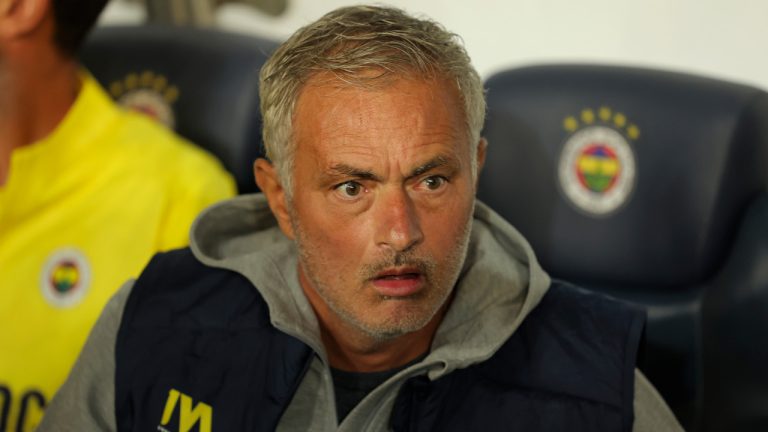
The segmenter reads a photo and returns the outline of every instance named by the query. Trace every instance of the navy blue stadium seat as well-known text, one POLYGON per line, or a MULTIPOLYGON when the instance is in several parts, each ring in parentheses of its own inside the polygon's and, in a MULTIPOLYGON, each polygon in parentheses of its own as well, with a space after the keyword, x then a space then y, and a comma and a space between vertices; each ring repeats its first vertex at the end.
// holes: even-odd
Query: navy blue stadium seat
POLYGON ((554 276, 646 307, 649 319, 640 367, 668 401, 687 431, 768 431, 768 112, 768 95, 761 89, 697 76, 636 68, 578 65, 550 65, 508 70, 488 78, 488 117, 484 133, 489 141, 488 157, 480 182, 479 197, 503 215, 530 240, 545 269, 554 276))
POLYGON ((102 85, 122 104, 149 114, 173 128, 181 135, 217 156, 234 176, 240 193, 254 192, 258 190, 253 177, 252 162, 263 152, 261 140, 261 118, 259 110, 258 74, 269 53, 277 46, 276 42, 255 37, 209 29, 153 25, 98 27, 89 37, 81 53, 81 61, 102 85))

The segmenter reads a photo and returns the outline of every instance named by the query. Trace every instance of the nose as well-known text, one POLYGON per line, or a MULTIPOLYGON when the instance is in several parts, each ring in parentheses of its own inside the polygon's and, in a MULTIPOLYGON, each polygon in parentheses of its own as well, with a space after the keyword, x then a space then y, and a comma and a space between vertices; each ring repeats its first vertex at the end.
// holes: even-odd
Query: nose
POLYGON ((420 225, 420 221, 413 201, 403 189, 399 189, 383 192, 377 204, 378 210, 375 215, 376 233, 376 242, 379 247, 391 249, 395 252, 402 252, 410 249, 423 241, 423 232, 420 225))

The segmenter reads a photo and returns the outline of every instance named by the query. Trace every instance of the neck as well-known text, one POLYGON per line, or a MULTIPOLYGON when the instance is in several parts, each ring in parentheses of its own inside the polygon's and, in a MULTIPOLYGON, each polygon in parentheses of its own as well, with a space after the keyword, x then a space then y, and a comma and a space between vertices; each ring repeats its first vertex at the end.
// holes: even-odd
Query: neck
POLYGON ((9 175, 11 154, 16 149, 36 142, 50 134, 62 120, 74 102, 80 89, 77 64, 72 60, 55 56, 47 61, 37 61, 30 67, 18 67, 14 70, 11 65, 0 65, 0 186, 5 184, 9 175))

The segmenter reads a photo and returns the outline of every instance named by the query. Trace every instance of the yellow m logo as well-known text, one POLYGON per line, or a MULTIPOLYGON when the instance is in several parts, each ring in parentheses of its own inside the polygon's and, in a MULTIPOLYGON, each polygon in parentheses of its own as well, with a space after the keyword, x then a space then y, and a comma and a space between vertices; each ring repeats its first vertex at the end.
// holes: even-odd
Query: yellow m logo
POLYGON ((161 425, 165 426, 169 423, 180 398, 179 432, 189 432, 195 424, 199 422, 199 432, 211 432, 212 426, 212 407, 202 402, 197 403, 193 408, 193 402, 191 397, 181 393, 177 390, 171 389, 164 409, 161 421, 161 425))

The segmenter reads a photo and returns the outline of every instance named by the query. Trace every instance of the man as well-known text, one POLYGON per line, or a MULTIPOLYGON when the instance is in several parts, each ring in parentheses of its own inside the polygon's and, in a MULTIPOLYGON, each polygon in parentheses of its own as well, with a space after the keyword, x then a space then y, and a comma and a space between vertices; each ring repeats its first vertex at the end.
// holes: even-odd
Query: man
POLYGON ((95 81, 76 64, 75 52, 107 0, 0 0, 0 267, 3 271, 0 295, 0 431, 29 431, 39 422, 44 407, 64 381, 95 320, 120 283, 138 274, 154 252, 187 245, 188 230, 195 215, 207 205, 234 194, 234 183, 217 161, 148 119, 119 110, 95 81))
POLYGON ((136 282, 127 284, 105 309, 67 383, 55 399, 40 430, 268 431, 491 430, 680 431, 679 426, 660 397, 633 365, 644 317, 623 305, 550 280, 520 234, 473 196, 487 146, 479 136, 485 112, 482 84, 457 38, 432 21, 413 18, 396 9, 360 6, 338 9, 297 32, 276 51, 260 73, 264 137, 270 161, 258 160, 254 169, 263 195, 241 197, 207 210, 193 226, 191 249, 157 256, 136 282))

